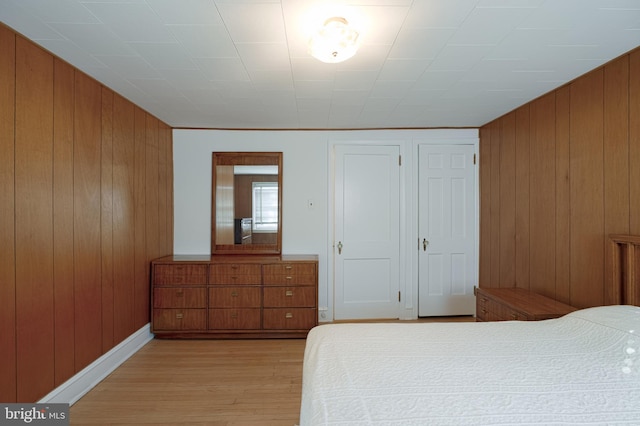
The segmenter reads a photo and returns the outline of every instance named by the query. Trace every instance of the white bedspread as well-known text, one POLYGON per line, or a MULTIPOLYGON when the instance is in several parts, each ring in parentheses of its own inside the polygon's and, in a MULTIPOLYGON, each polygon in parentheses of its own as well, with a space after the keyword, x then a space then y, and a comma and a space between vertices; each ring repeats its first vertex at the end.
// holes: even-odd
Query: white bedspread
POLYGON ((409 323, 320 325, 309 332, 304 360, 300 426, 317 425, 561 425, 627 424, 640 425, 640 308, 632 306, 608 306, 577 311, 558 319, 533 322, 453 323, 409 323))

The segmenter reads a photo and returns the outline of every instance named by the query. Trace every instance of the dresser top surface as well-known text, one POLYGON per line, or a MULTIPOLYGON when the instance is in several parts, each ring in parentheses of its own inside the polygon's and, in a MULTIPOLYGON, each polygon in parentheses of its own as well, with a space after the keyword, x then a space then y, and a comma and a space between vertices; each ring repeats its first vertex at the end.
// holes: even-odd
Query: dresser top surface
POLYGON ((520 288, 478 288, 476 293, 496 298, 506 304, 518 309, 527 308, 525 309, 533 314, 560 313, 568 313, 576 310, 576 308, 550 298, 531 291, 520 288))
POLYGON ((154 263, 262 263, 275 263, 300 261, 318 262, 318 255, 300 254, 264 255, 176 255, 178 254, 161 257, 152 261, 154 263))

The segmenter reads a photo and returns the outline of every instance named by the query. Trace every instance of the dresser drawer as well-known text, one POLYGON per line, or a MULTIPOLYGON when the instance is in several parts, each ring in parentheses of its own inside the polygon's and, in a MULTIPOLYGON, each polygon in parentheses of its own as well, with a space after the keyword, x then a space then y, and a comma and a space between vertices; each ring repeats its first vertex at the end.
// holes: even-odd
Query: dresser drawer
POLYGON ((492 299, 483 296, 477 295, 477 311, 482 312, 492 313, 497 315, 501 318, 503 318, 505 314, 505 306, 502 304, 492 299))
POLYGON ((508 307, 503 307, 503 309, 499 312, 499 316, 505 320, 509 321, 511 320, 530 321, 535 319, 525 313, 508 307))
POLYGON ((261 269, 260 265, 252 264, 226 264, 222 265, 212 265, 210 271, 210 284, 215 285, 258 285, 262 283, 261 269))
POLYGON ((317 268, 315 263, 284 263, 282 264, 266 264, 263 268, 263 283, 266 285, 279 285, 283 286, 300 285, 315 285, 317 281, 317 268))
POLYGON ((534 320, 530 316, 523 312, 501 305, 494 301, 489 301, 482 306, 477 306, 477 318, 482 321, 499 321, 520 320, 525 321, 534 320))
POLYGON ((260 285, 263 278, 259 275, 219 275, 212 278, 211 284, 214 285, 260 285))
POLYGON ((259 308, 261 305, 261 291, 260 287, 240 286, 242 287, 223 287, 209 288, 209 308, 259 308))
POLYGON ((271 329, 308 330, 317 325, 317 312, 315 308, 263 308, 263 325, 264 329, 271 329))
POLYGON ((263 278, 264 285, 269 285, 290 286, 295 285, 310 286, 315 285, 317 279, 315 275, 265 275, 263 278))
POLYGON ((210 266, 210 274, 213 278, 213 276, 246 275, 261 275, 261 264, 241 263, 230 263, 228 264, 214 264, 210 266))
POLYGON ((156 330, 166 331, 175 330, 201 330, 206 328, 206 309, 154 309, 153 314, 153 329, 156 330))
POLYGON ((315 263, 284 263, 280 264, 267 264, 263 266, 263 285, 279 285, 283 286, 302 285, 315 285, 317 281, 317 267, 315 263))
POLYGON ((299 275, 316 275, 316 263, 282 263, 280 264, 266 264, 262 267, 265 275, 292 275, 290 274, 299 275))
POLYGON ((476 317, 476 321, 504 321, 503 317, 502 317, 495 313, 494 312, 477 310, 476 317))
POLYGON ((309 287, 295 286, 293 287, 264 287, 264 308, 277 307, 316 307, 316 287, 309 287))
POLYGON ((508 306, 494 299, 479 295, 477 299, 477 310, 482 317, 491 319, 482 319, 485 321, 497 321, 520 320, 533 320, 526 313, 508 306))
POLYGON ((201 288, 159 287, 153 289, 153 308, 206 308, 206 288, 201 288))
POLYGON ((156 285, 207 284, 208 265, 200 264, 178 265, 171 265, 155 264, 153 272, 153 284, 156 285))
POLYGON ((209 329, 214 330, 242 330, 261 329, 261 323, 260 308, 251 308, 221 309, 208 309, 209 323, 209 329))

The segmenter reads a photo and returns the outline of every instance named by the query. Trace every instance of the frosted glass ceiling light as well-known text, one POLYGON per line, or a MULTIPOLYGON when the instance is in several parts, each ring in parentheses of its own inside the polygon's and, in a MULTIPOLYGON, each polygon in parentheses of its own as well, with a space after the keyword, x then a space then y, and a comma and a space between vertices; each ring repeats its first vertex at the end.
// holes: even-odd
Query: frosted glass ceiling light
POLYGON ((317 30, 316 34, 312 36, 309 42, 309 53, 314 57, 323 62, 330 63, 336 63, 344 61, 354 56, 358 48, 358 42, 359 32, 350 27, 346 19, 341 17, 333 17, 326 20, 323 26, 317 30))

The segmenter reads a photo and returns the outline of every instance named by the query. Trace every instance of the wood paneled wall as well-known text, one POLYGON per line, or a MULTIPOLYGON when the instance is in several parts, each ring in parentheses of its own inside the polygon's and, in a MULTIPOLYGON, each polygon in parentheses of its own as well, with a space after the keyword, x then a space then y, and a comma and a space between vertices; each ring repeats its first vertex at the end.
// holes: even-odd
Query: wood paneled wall
POLYGON ((487 124, 480 129, 480 287, 517 287, 526 288, 580 308, 606 304, 606 286, 611 285, 607 236, 611 234, 640 234, 640 142, 640 49, 636 49, 556 90, 545 95, 487 124))
POLYGON ((0 25, 0 320, 0 402, 35 402, 149 322, 149 260, 172 253, 173 239, 172 146, 171 128, 123 98, 4 26, 0 25))

